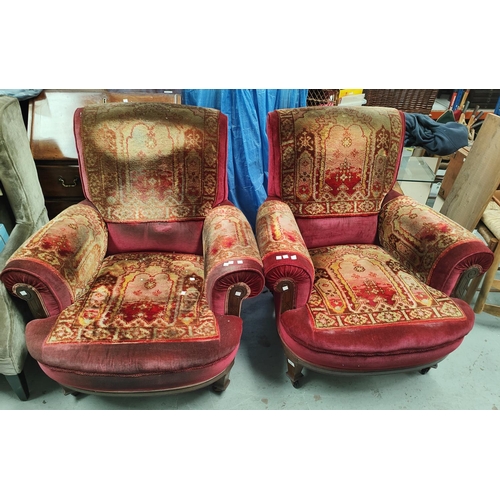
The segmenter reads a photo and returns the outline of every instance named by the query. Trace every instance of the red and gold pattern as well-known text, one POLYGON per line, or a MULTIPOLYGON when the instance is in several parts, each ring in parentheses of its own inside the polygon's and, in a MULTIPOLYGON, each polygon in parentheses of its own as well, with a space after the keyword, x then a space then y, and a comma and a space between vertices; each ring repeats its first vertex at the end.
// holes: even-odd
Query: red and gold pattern
POLYGON ((87 197, 99 210, 107 222, 123 222, 171 221, 202 219, 217 202, 225 198, 225 193, 220 192, 219 178, 225 178, 225 174, 220 173, 220 112, 212 109, 161 103, 120 103, 114 104, 86 106, 81 112, 79 146, 81 158, 82 181, 87 197))
POLYGON ((262 264, 258 247, 251 227, 241 211, 237 207, 228 205, 223 205, 213 209, 207 216, 204 224, 203 239, 206 277, 208 277, 211 271, 217 265, 237 259, 253 260, 261 266, 262 264))
POLYGON ((20 261, 34 262, 43 266, 50 272, 55 273, 65 281, 73 297, 76 298, 86 291, 88 282, 95 277, 97 270, 105 255, 107 249, 108 233, 107 228, 98 212, 91 207, 81 204, 77 204, 68 208, 51 220, 28 240, 14 253, 9 262, 20 261))
POLYGON ((429 277, 439 258, 457 246, 462 245, 467 241, 477 241, 476 237, 469 231, 445 216, 407 196, 399 196, 385 205, 382 210, 379 219, 379 239, 382 246, 394 257, 402 262, 413 273, 424 282, 428 282, 429 277))
POLYGON ((274 112, 279 120, 279 131, 268 130, 270 134, 279 134, 278 140, 281 160, 279 179, 281 190, 281 199, 286 202, 297 216, 354 215, 375 214, 379 212, 382 201, 394 184, 404 136, 403 131, 404 123, 402 114, 395 109, 363 108, 361 113, 357 108, 335 107, 320 107, 278 110, 274 112))
POLYGON ((106 257, 96 278, 86 294, 62 312, 47 338, 45 343, 116 343, 206 340, 218 338, 219 332, 215 317, 208 306, 203 289, 204 282, 203 257, 194 255, 150 253, 128 253, 106 257))
POLYGON ((317 329, 368 326, 387 324, 430 321, 463 318, 464 314, 454 301, 441 292, 422 283, 377 245, 340 245, 335 247, 314 249, 310 251, 316 273, 314 287, 307 306, 317 329))
POLYGON ((286 203, 276 200, 267 200, 261 206, 258 211, 256 228, 258 245, 262 256, 265 256, 275 252, 279 252, 298 253, 310 259, 309 253, 292 212, 286 203))

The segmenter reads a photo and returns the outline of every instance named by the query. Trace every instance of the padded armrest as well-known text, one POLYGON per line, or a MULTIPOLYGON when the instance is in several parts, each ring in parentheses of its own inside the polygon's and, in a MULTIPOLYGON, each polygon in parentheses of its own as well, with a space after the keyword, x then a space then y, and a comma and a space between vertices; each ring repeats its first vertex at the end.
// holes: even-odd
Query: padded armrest
POLYGON ((206 282, 205 287, 208 303, 213 312, 218 315, 229 314, 239 315, 242 299, 258 295, 264 287, 264 277, 262 269, 262 263, 253 231, 249 223, 241 211, 233 205, 225 204, 212 209, 205 219, 203 229, 203 246, 206 282))
POLYGON ((39 302, 36 310, 31 309, 37 317, 56 315, 78 298, 85 289, 89 280, 95 276, 105 255, 107 247, 107 230, 104 222, 96 210, 90 206, 82 203, 67 208, 33 235, 11 256, 0 276, 10 293, 30 302, 33 293, 39 302))
POLYGON ((469 231, 445 216, 407 196, 398 196, 383 206, 379 218, 378 236, 381 246, 424 282, 448 295, 452 295, 462 275, 468 272, 470 277, 484 273, 492 264, 493 254, 482 241, 469 231))
POLYGON ((8 260, 21 245, 30 237, 33 232, 32 224, 25 224, 21 223, 15 225, 5 245, 0 254, 0 270, 4 268, 5 265, 8 260))
POLYGON ((258 210, 256 225, 257 239, 263 263, 267 287, 274 292, 280 292, 287 291, 281 285, 285 282, 287 288, 291 282, 293 288, 293 296, 288 307, 300 307, 306 304, 311 292, 314 281, 314 268, 311 258, 291 209, 286 203, 275 199, 267 199, 258 210))

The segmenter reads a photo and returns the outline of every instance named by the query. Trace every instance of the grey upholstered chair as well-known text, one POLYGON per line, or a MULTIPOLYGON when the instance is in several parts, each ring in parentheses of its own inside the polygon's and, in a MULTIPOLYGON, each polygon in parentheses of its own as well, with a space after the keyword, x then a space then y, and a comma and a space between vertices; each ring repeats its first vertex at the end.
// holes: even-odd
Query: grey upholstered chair
MULTIPOLYGON (((0 255, 0 271, 4 268, 6 261, 21 244, 48 220, 43 194, 40 186, 34 161, 32 156, 19 102, 16 98, 0 95, 0 223, 4 225, 10 236, 0 255)), ((6 290, 4 285, 0 282, 0 373, 5 375, 10 385, 21 400, 27 400, 29 394, 23 369, 27 354, 24 336, 25 325, 32 317, 24 302, 11 297, 6 290)))

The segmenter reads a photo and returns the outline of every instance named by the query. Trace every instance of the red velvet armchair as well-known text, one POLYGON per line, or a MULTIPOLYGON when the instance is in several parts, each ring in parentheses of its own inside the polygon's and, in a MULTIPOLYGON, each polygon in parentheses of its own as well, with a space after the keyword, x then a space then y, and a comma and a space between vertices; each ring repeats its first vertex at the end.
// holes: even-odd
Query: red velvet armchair
POLYGON ((242 299, 258 295, 264 286, 262 263, 252 229, 240 210, 229 202, 226 172, 227 136, 227 117, 216 110, 191 106, 157 103, 120 103, 89 106, 76 110, 74 123, 84 201, 67 209, 49 222, 12 256, 0 277, 13 294, 28 301, 37 318, 26 325, 27 348, 46 374, 72 393, 133 394, 187 391, 210 385, 217 391, 223 391, 229 382, 229 373, 238 349, 242 330, 240 307, 242 299))
POLYGON ((304 368, 341 374, 378 373, 413 370, 425 373, 458 347, 474 325, 474 314, 468 305, 457 297, 462 296, 471 277, 485 272, 492 263, 492 254, 483 242, 457 224, 430 208, 394 191, 405 134, 404 114, 394 109, 371 107, 312 107, 274 111, 268 114, 269 162, 268 198, 258 210, 256 229, 267 285, 275 297, 277 329, 286 355, 288 376, 296 387, 304 368))

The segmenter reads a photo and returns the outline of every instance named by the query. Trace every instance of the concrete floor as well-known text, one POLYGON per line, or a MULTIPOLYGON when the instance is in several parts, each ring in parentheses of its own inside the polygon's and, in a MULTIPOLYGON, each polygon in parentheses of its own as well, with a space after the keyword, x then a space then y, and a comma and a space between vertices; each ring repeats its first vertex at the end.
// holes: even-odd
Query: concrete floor
POLYGON ((209 389, 169 396, 131 397, 107 397, 91 395, 65 396, 59 386, 45 375, 30 357, 26 363, 26 374, 31 393, 29 401, 20 402, 8 385, 4 377, 0 377, 0 409, 7 410, 474 410, 496 410, 500 408, 500 318, 483 313, 477 315, 474 329, 468 334, 460 347, 426 375, 415 373, 373 376, 333 376, 305 370, 302 386, 294 389, 285 374, 285 361, 274 323, 272 296, 266 291, 259 296, 244 302, 242 314, 245 323, 241 344, 231 375, 231 383, 224 393, 216 394, 209 389))

